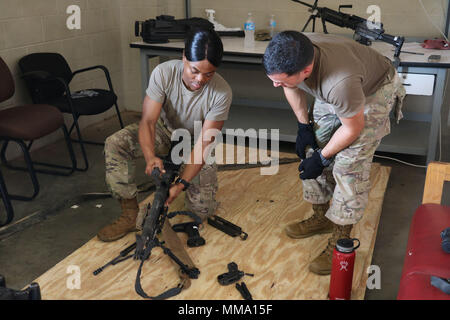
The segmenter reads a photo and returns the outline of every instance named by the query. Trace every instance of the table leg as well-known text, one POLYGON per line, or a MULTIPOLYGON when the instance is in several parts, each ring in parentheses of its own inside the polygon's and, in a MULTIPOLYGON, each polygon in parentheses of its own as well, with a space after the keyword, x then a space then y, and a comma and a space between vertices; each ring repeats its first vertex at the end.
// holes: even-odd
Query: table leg
POLYGON ((444 88, 445 81, 446 75, 446 69, 437 69, 436 84, 434 93, 433 97, 432 116, 428 147, 427 158, 427 164, 430 162, 435 160, 436 156, 436 149, 438 140, 440 139, 439 134, 439 127, 441 124, 441 110, 443 102, 444 88))

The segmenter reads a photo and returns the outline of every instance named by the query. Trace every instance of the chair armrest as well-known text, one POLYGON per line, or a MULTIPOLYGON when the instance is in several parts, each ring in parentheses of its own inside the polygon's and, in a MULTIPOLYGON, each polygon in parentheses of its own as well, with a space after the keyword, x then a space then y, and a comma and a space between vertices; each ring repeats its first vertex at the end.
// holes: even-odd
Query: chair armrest
POLYGON ((105 66, 101 65, 95 65, 90 67, 84 68, 74 71, 72 75, 74 76, 76 74, 84 72, 89 71, 96 69, 102 69, 104 72, 109 74, 109 72, 107 68, 105 66))
POLYGON ((101 65, 97 65, 95 66, 94 66, 77 70, 72 73, 72 77, 73 77, 77 74, 84 72, 90 71, 92 70, 99 69, 103 70, 104 73, 107 80, 110 91, 114 93, 114 92, 110 76, 108 69, 105 66, 101 65))

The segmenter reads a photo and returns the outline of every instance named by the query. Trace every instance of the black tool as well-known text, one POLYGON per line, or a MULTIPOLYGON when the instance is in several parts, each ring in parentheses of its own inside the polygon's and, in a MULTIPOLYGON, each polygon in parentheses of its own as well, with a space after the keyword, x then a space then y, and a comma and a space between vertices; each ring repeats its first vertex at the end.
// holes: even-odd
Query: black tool
POLYGON ((238 281, 245 275, 252 276, 253 278, 254 274, 244 273, 243 271, 239 270, 237 264, 234 262, 232 262, 228 264, 228 269, 229 271, 218 276, 218 282, 222 285, 229 285, 238 281))
POLYGON ((241 294, 245 301, 246 300, 253 300, 251 295, 245 283, 243 282, 240 283, 242 284, 236 283, 236 288, 241 294))
POLYGON ((215 216, 209 217, 208 220, 208 224, 216 228, 233 237, 240 236, 241 240, 245 240, 249 237, 247 233, 242 231, 242 229, 238 226, 216 215, 215 216))
POLYGON ((103 266, 95 270, 93 273, 94 276, 98 275, 101 272, 108 266, 110 265, 114 265, 118 263, 133 257, 133 255, 129 255, 136 247, 136 242, 135 242, 120 252, 118 256, 103 266))
POLYGON ((172 229, 176 232, 183 232, 187 234, 188 236, 187 245, 190 247, 197 247, 201 246, 205 244, 205 239, 201 237, 198 230, 199 228, 199 224, 194 222, 188 222, 186 223, 182 223, 172 226, 172 229))

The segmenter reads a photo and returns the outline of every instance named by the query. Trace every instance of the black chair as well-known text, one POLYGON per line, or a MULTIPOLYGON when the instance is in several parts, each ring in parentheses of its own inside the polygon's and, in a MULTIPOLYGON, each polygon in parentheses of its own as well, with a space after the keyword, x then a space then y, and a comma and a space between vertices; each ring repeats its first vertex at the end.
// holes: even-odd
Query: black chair
POLYGON ((79 139, 72 139, 72 141, 79 143, 85 163, 85 167, 77 170, 84 171, 88 169, 88 161, 85 149, 84 144, 104 145, 104 143, 83 140, 78 122, 80 116, 94 115, 102 113, 108 110, 114 105, 118 116, 121 128, 124 128, 117 102, 117 97, 114 91, 108 69, 101 65, 94 66, 82 69, 72 72, 68 64, 63 56, 57 53, 34 53, 20 58, 19 65, 22 72, 31 96, 34 103, 44 103, 56 106, 64 113, 71 113, 73 117, 73 122, 69 130, 70 135, 75 127, 79 139), (75 96, 70 92, 69 85, 72 80, 77 74, 96 69, 101 69, 104 73, 110 90, 96 89, 87 89, 75 92, 75 96))
MULTIPOLYGON (((39 192, 39 183, 35 172, 58 175, 67 176, 73 173, 77 167, 77 163, 67 128, 64 123, 63 113, 53 106, 44 104, 27 104, 29 105, 16 106, 6 109, 0 111, 0 141, 4 141, 3 145, 0 152, 0 158, 3 164, 12 169, 26 171, 29 173, 34 189, 32 196, 13 195, 8 193, 3 178, 0 173, 0 191, 7 213, 7 220, 2 225, 9 223, 13 217, 13 212, 10 200, 16 200, 29 201, 35 198, 39 192), (38 162, 33 162, 29 152, 33 141, 54 132, 59 129, 62 129, 64 134, 72 166, 64 166, 50 163, 38 162), (8 145, 11 141, 17 143, 22 150, 26 165, 26 167, 15 166, 9 163, 6 157, 6 153, 8 145), (42 169, 36 169, 34 165, 56 168, 52 170, 42 169), (29 141, 28 146, 24 141, 29 141)), ((13 78, 9 69, 5 63, 0 57, 0 103, 9 99, 14 95, 15 90, 15 86, 13 78)))
POLYGON ((14 213, 10 197, 7 190, 3 177, 2 173, 0 171, 0 192, 4 206, 5 210, 6 216, 5 218, 0 220, 0 227, 6 225, 11 222, 14 216, 14 213))

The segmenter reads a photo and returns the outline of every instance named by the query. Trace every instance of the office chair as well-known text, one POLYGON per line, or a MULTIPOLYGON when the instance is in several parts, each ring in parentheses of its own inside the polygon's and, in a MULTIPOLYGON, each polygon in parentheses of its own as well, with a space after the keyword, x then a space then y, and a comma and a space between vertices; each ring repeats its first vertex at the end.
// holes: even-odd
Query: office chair
POLYGON ((61 112, 72 114, 73 118, 73 122, 69 130, 70 135, 75 128, 78 138, 71 140, 80 144, 81 149, 85 164, 85 168, 77 168, 77 170, 86 171, 89 166, 84 144, 104 145, 104 143, 89 141, 83 139, 79 128, 78 119, 82 116, 96 115, 104 112, 115 106, 116 112, 118 116, 121 128, 124 128, 117 101, 117 97, 114 91, 108 69, 101 65, 94 66, 78 70, 73 72, 64 57, 58 53, 34 53, 23 57, 19 61, 19 66, 22 72, 27 86, 34 103, 46 103, 58 107, 61 112), (70 83, 76 75, 89 71, 100 68, 104 73, 110 90, 98 89, 87 89, 71 93, 69 87, 70 83))

